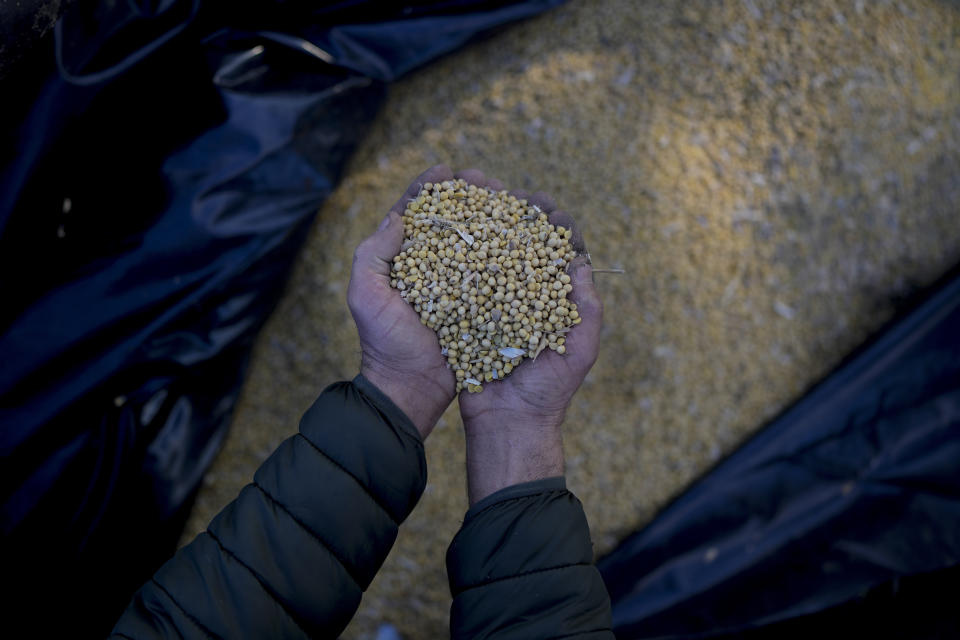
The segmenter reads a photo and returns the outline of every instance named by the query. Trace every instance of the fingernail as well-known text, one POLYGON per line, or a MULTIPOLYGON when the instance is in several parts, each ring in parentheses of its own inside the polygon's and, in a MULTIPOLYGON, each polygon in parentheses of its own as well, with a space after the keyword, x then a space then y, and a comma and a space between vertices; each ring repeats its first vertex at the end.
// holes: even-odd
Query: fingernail
POLYGON ((377 230, 382 231, 390 225, 392 217, 391 214, 388 213, 384 219, 381 222, 377 230))

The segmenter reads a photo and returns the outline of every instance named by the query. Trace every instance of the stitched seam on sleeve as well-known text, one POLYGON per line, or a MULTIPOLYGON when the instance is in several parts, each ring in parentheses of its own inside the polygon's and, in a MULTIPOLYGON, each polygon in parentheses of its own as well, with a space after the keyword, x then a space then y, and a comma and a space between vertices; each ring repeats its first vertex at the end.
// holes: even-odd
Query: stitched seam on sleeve
POLYGON ((274 590, 268 587, 266 579, 252 568, 235 553, 226 547, 216 535, 211 530, 207 529, 206 533, 213 539, 222 551, 247 570, 256 581, 265 593, 274 600, 291 620, 304 637, 310 637, 311 634, 306 631, 295 616, 287 607, 282 600, 274 590))
POLYGON ((510 498, 492 503, 470 517, 471 521, 493 508, 528 499, 547 495, 555 493, 559 494, 572 493, 567 489, 548 489, 550 490, 541 491, 521 496, 510 498))
POLYGON ((607 632, 613 633, 611 627, 604 627, 585 631, 579 631, 574 633, 551 637, 549 640, 563 640, 569 638, 573 638, 586 635, 607 632))
POLYGON ((328 460, 336 467, 354 480, 380 509, 386 513, 395 526, 399 526, 399 522, 391 510, 386 507, 368 486, 367 486, 355 475, 342 464, 315 444, 308 438, 301 433, 295 434, 300 437, 310 445, 315 451, 328 460))
POLYGON ((159 588, 174 604, 183 614, 184 616, 208 637, 219 640, 219 637, 211 631, 194 616, 185 609, 179 602, 163 585, 158 582, 155 578, 151 577, 151 582, 159 588))
MULTIPOLYGON (((397 432, 401 433, 404 436, 421 451, 425 451, 425 446, 421 438, 409 432, 405 426, 401 424, 396 424, 397 432)), ((393 420, 391 420, 389 414, 374 405, 374 407, 379 415, 392 427, 393 426, 393 420)))
POLYGON ((269 500, 283 511, 303 529, 320 543, 341 565, 358 588, 365 590, 361 586, 361 582, 354 574, 350 566, 333 546, 296 516, 288 507, 278 500, 254 480, 253 485, 266 496, 269 500))
POLYGON ((572 563, 553 567, 533 570, 513 575, 490 579, 458 590, 452 595, 456 597, 468 591, 500 582, 522 578, 538 574, 577 567, 593 567, 593 563, 572 563))

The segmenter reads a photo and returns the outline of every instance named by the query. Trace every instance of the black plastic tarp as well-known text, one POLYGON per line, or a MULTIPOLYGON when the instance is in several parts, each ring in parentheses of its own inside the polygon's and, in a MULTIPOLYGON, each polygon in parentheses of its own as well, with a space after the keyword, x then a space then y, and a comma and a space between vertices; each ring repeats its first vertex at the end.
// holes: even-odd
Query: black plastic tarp
POLYGON ((0 472, 4 578, 16 595, 6 609, 25 618, 39 607, 47 631, 66 625, 74 637, 107 631, 134 588, 170 553, 199 482, 223 438, 243 378, 252 341, 274 305, 313 215, 337 183, 343 165, 382 101, 385 83, 497 26, 541 12, 560 1, 333 2, 266 1, 242 3, 163 0, 159 2, 74 2, 47 37, 3 79, 0 160, 0 472))
POLYGON ((598 563, 612 598, 615 630, 619 638, 782 637, 841 637, 844 632, 856 632, 855 637, 960 637, 960 577, 956 568, 960 563, 960 275, 954 275, 922 304, 888 329, 666 507, 649 525, 627 539, 598 563))

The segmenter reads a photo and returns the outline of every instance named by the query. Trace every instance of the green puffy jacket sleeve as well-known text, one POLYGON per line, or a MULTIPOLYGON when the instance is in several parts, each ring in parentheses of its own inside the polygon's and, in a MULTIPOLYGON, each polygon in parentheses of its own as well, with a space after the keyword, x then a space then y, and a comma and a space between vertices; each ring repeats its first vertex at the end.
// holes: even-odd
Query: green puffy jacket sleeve
POLYGON ((113 630, 115 638, 254 638, 337 637, 358 607, 361 596, 384 561, 397 536, 398 526, 416 505, 426 483, 426 467, 421 438, 410 420, 374 386, 360 376, 353 381, 334 384, 326 389, 302 419, 299 433, 285 441, 257 471, 253 482, 213 520, 207 530, 169 560, 137 594, 113 630))
POLYGON ((451 638, 525 640, 555 638, 612 639, 610 599, 600 575, 593 563, 593 550, 586 518, 579 500, 566 489, 563 478, 552 478, 506 488, 480 501, 469 510, 462 527, 448 549, 447 566, 451 592, 454 598, 451 613, 451 638))

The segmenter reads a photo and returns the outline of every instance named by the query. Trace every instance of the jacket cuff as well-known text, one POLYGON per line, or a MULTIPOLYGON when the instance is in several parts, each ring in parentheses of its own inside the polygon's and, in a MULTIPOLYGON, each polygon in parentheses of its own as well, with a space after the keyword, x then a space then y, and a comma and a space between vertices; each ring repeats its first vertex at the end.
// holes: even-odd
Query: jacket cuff
POLYGON ((477 503, 447 550, 447 562, 451 593, 455 596, 464 591, 522 574, 576 565, 593 565, 593 552, 587 521, 579 500, 564 488, 534 492, 533 488, 516 485, 491 496, 496 499, 485 505, 477 503))
POLYGON ((558 477, 507 487, 477 503, 468 513, 462 528, 451 544, 447 554, 447 568, 453 603, 451 609, 451 639, 495 637, 507 640, 554 637, 612 638, 610 601, 601 577, 593 563, 593 552, 587 521, 580 502, 566 488, 562 477, 558 477))
POLYGON ((399 427, 415 438, 423 445, 421 434, 414 424, 394 402, 376 386, 360 373, 353 379, 352 384, 365 396, 386 416, 391 423, 399 427))
POLYGON ((357 482, 378 499, 396 523, 402 522, 415 506, 426 484, 427 472, 422 439, 413 424, 397 406, 364 377, 358 376, 354 381, 334 383, 325 389, 301 420, 300 434, 337 467, 348 470, 357 482))

